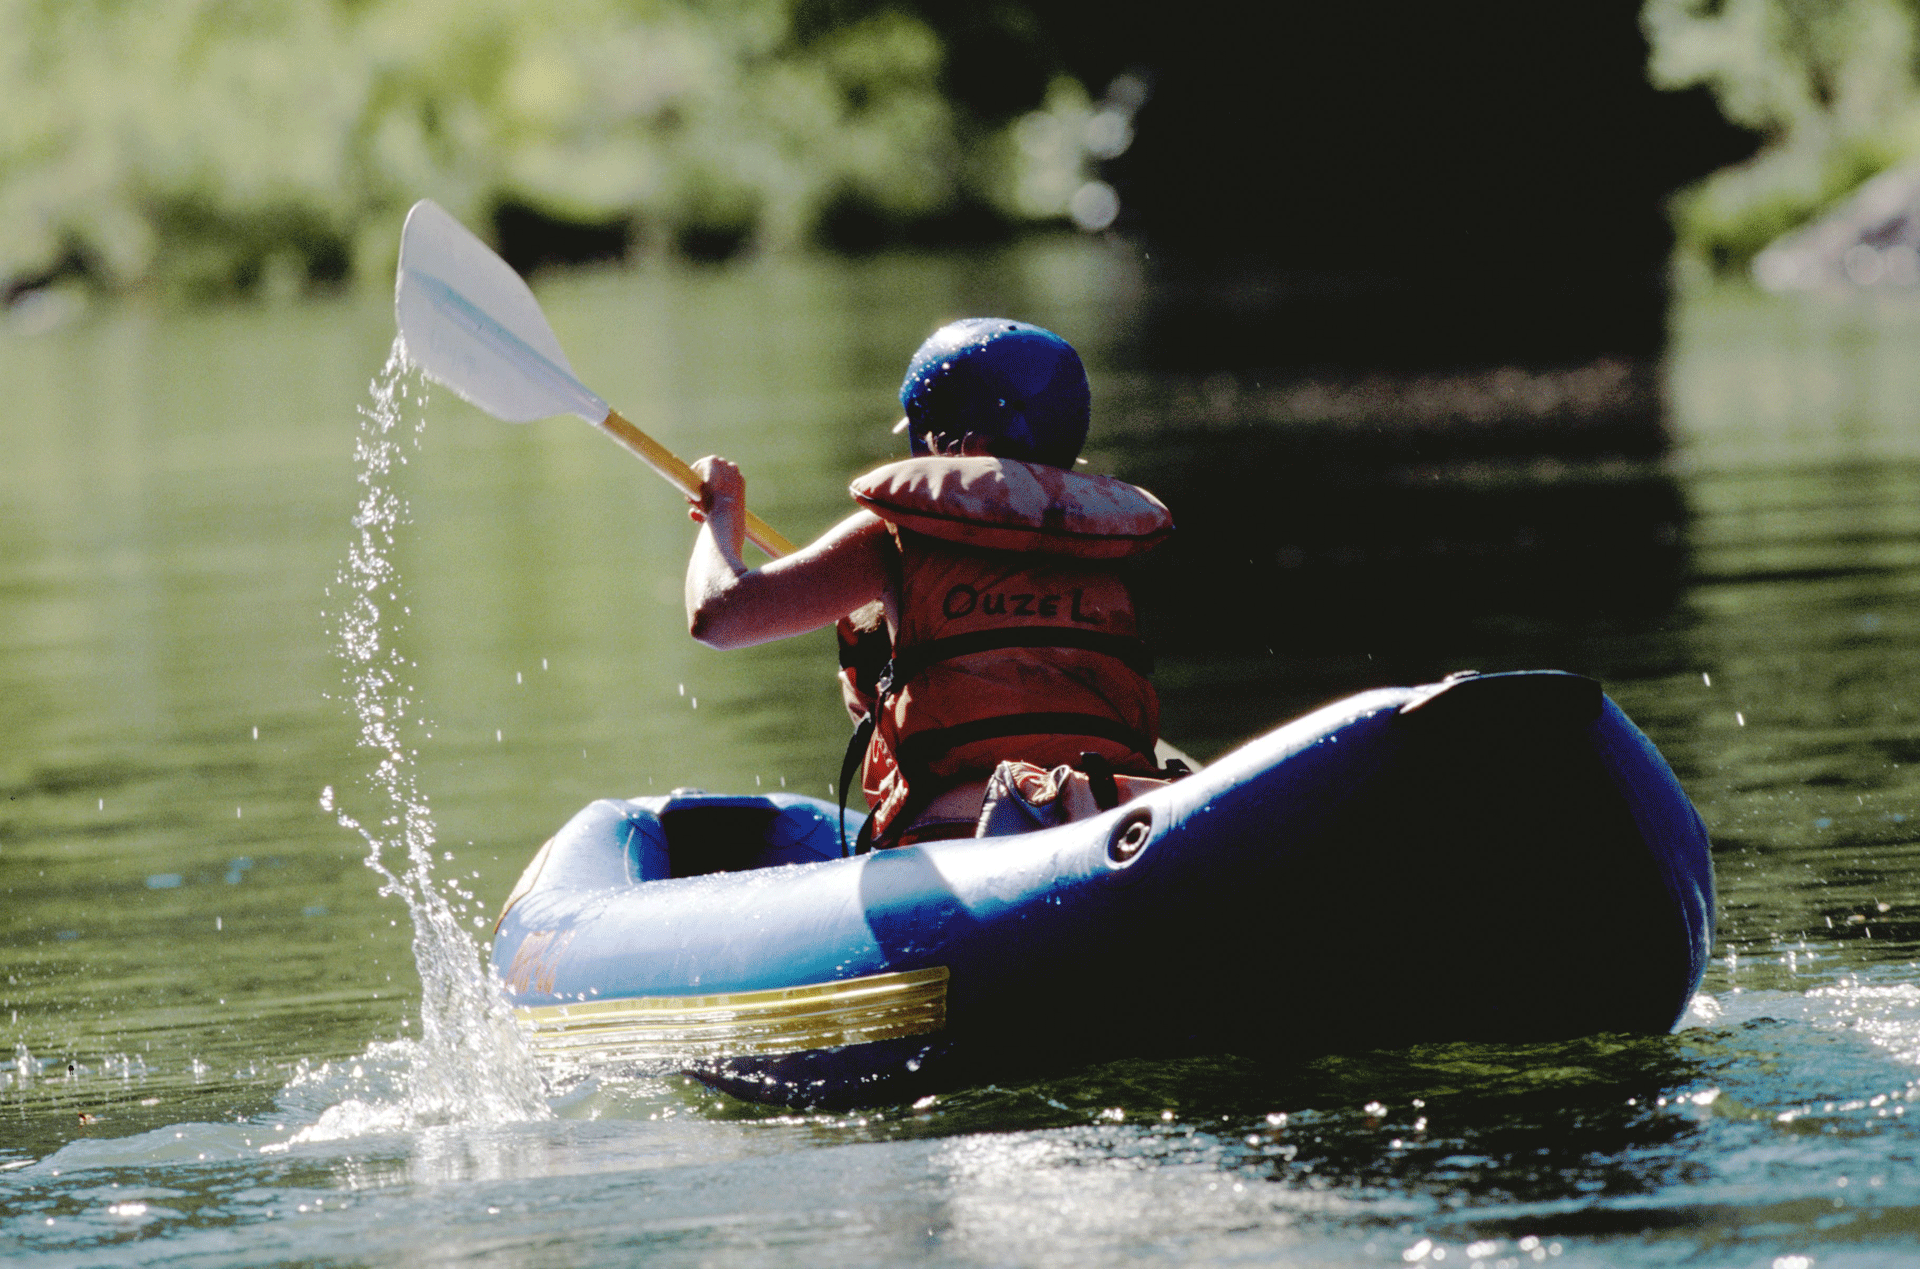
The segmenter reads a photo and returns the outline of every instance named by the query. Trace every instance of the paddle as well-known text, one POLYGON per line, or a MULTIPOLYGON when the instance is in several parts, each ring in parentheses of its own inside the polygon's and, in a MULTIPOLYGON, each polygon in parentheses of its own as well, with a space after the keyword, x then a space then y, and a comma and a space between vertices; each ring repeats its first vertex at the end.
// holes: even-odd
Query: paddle
MULTIPOLYGON (((395 293, 396 319, 409 359, 429 377, 502 421, 522 423, 572 413, 601 428, 691 499, 700 497, 703 482, 690 467, 615 411, 576 377, 531 290, 509 265, 435 202, 422 199, 411 208, 403 229, 395 293)), ((746 536, 771 557, 792 553, 794 545, 749 511, 746 515, 746 536)))

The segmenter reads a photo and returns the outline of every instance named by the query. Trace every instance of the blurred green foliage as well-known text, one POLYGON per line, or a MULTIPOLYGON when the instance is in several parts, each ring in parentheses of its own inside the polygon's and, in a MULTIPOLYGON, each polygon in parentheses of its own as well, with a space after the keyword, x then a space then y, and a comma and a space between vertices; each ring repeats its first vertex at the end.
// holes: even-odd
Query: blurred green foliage
POLYGON ((484 233, 502 208, 574 225, 611 226, 625 248, 720 256, 743 247, 778 251, 838 235, 871 242, 893 226, 933 223, 962 213, 1001 227, 1065 211, 1033 190, 1068 189, 1085 156, 1019 144, 1019 115, 1032 108, 1084 113, 1085 93, 1036 58, 1040 101, 969 105, 944 80, 948 48, 938 23, 910 9, 828 0, 197 0, 0 0, 0 288, 78 272, 107 286, 199 295, 386 277, 392 266, 401 212, 416 198, 430 195, 484 233), (1035 168, 1066 166, 1068 180, 1035 168))
POLYGON ((1765 143, 1753 159, 1710 176, 1679 192, 1672 208, 1682 256, 1721 272, 1742 270, 1776 237, 1817 217, 1881 170, 1920 156, 1920 0, 1646 0, 1640 17, 1651 48, 1649 75, 1659 88, 1709 87, 1729 121, 1760 133, 1765 143))

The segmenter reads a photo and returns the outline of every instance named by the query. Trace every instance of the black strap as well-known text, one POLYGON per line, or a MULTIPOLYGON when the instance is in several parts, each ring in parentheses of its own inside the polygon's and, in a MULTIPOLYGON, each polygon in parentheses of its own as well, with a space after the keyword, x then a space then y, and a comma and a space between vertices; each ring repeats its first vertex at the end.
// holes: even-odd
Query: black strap
POLYGON ((937 757, 958 747, 984 739, 1024 735, 1065 735, 1088 736, 1114 741, 1152 759, 1154 747, 1140 732, 1113 718, 1087 714, 1062 712, 1037 712, 992 717, 912 734, 902 742, 895 756, 901 768, 909 773, 909 788, 912 784, 912 773, 925 771, 937 757))
MULTIPOLYGON (((851 784, 859 772, 872 736, 876 728, 876 713, 870 713, 860 719, 850 739, 842 763, 839 786, 839 835, 843 856, 850 854, 845 829, 845 814, 851 784)), ((863 827, 861 839, 871 840, 867 827, 863 827)))
POLYGON ((1153 671, 1152 657, 1143 641, 1137 638, 1068 627, 1032 626, 983 630, 936 639, 896 651, 892 664, 894 684, 905 683, 934 663, 980 652, 1018 647, 1067 647, 1098 652, 1120 660, 1145 677, 1153 671))
POLYGON ((868 853, 875 849, 874 818, 870 815, 862 824, 853 847, 853 854, 858 855, 868 853))

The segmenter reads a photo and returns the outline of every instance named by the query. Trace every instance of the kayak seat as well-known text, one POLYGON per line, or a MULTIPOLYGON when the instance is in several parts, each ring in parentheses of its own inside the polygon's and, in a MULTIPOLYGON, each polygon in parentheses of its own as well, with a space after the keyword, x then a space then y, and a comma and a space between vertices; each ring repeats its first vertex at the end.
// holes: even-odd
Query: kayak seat
POLYGON ((674 793, 656 813, 636 808, 628 818, 627 846, 630 875, 641 882, 814 862, 841 857, 837 821, 806 801, 756 796, 728 796, 689 791, 674 793))

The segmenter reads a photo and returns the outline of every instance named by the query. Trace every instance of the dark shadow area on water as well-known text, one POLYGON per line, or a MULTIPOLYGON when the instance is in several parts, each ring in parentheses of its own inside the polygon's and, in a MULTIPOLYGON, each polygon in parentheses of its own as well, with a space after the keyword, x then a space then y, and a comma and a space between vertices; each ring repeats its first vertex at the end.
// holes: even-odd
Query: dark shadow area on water
POLYGON ((1619 670, 1612 649, 1632 640, 1637 658, 1659 644, 1643 637, 1679 626, 1690 567, 1688 498, 1666 459, 1672 445, 1652 364, 1605 360, 1569 370, 1503 369, 1447 375, 1290 378, 1272 371, 1222 374, 1124 394, 1113 412, 1116 435, 1097 460, 1154 491, 1173 509, 1179 532, 1134 574, 1159 670, 1169 736, 1205 747, 1248 736, 1320 703, 1364 688, 1432 680, 1458 669, 1562 668, 1603 678, 1619 670))

